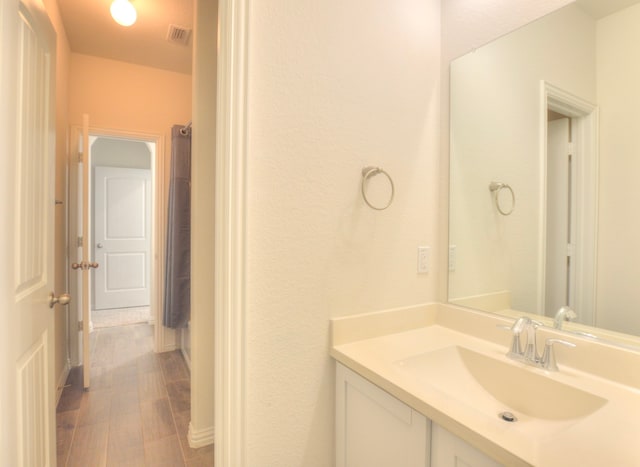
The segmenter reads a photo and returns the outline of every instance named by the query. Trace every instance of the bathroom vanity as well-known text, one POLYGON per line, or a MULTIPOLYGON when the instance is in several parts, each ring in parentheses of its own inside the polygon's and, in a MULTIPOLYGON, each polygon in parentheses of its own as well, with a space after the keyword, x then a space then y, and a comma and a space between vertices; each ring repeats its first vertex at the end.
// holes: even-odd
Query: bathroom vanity
POLYGON ((430 305, 368 314, 332 320, 332 355, 336 360, 336 461, 337 467, 376 466, 528 466, 607 466, 640 466, 640 451, 636 448, 640 435, 640 422, 634 414, 640 413, 640 371, 640 354, 634 351, 560 333, 550 328, 538 328, 536 340, 540 346, 548 339, 561 338, 570 340, 576 348, 557 348, 558 371, 547 371, 506 357, 513 336, 503 326, 510 327, 515 320, 444 304, 430 305))
POLYGON ((357 466, 390 466, 400 465, 410 467, 452 467, 460 464, 479 467, 497 467, 501 465, 467 443, 430 420, 424 415, 389 394, 338 362, 336 370, 336 421, 338 461, 336 467, 357 466))

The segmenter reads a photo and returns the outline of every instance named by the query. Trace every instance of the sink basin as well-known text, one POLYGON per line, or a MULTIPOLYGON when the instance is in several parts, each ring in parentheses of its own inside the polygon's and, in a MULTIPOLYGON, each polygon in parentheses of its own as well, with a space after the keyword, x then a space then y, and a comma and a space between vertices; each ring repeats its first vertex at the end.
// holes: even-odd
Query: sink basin
POLYGON ((459 346, 451 346, 412 357, 396 362, 404 374, 407 372, 417 378, 419 384, 429 386, 449 397, 493 417, 504 411, 512 412, 520 421, 535 419, 553 421, 565 421, 586 416, 596 411, 607 403, 606 399, 551 379, 521 364, 496 359, 459 346))

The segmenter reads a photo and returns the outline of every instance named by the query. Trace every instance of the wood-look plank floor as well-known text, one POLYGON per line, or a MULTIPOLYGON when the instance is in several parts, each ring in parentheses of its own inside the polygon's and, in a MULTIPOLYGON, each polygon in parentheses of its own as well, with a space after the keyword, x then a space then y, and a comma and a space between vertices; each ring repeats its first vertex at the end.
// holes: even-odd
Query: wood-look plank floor
POLYGON ((92 360, 90 391, 84 391, 82 387, 82 370, 76 367, 71 371, 57 408, 57 466, 62 467, 98 467, 102 466, 143 467, 196 467, 213 466, 213 445, 192 450, 187 443, 187 433, 190 416, 190 386, 189 371, 179 351, 157 354, 153 353, 153 327, 147 324, 105 328, 94 331, 91 344, 92 360))

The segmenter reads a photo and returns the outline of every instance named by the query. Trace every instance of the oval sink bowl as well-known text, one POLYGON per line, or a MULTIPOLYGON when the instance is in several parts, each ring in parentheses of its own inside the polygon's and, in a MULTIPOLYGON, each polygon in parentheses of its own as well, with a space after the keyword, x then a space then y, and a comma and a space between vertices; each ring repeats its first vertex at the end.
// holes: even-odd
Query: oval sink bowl
POLYGON ((560 421, 584 417, 596 411, 607 403, 606 399, 556 381, 536 372, 522 364, 502 361, 459 346, 451 346, 412 357, 396 362, 403 372, 409 372, 419 379, 420 384, 426 384, 463 403, 494 417, 505 410, 533 418, 560 421))

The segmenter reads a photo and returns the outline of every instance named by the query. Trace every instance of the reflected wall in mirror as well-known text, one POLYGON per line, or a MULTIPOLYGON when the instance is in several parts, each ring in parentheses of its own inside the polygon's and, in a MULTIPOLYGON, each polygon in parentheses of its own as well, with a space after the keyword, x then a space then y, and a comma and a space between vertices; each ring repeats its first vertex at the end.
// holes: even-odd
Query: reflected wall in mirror
POLYGON ((640 213, 635 211, 640 203, 640 117, 636 114, 640 106, 640 4, 635 0, 580 0, 451 62, 450 207, 450 247, 449 302, 483 310, 508 314, 527 312, 552 317, 563 304, 574 308, 578 322, 598 329, 577 325, 584 332, 621 336, 616 333, 640 336, 640 213))

